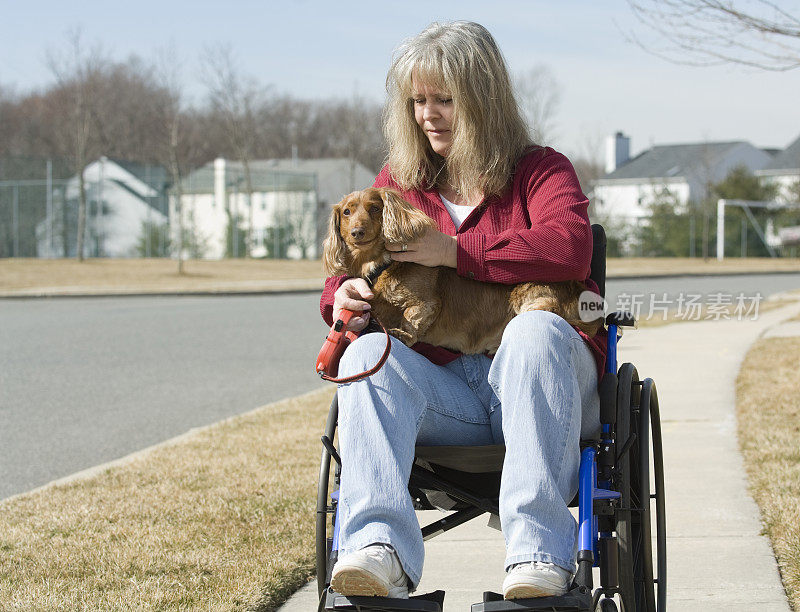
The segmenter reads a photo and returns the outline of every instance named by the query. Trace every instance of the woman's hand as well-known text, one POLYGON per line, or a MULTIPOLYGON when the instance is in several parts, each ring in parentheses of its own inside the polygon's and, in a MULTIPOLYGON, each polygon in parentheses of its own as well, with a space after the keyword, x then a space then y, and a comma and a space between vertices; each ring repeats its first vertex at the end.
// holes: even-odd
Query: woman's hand
POLYGON ((368 284, 363 278, 352 278, 343 282, 334 294, 333 319, 335 322, 339 317, 340 310, 345 309, 363 313, 361 315, 351 318, 347 325, 347 329, 357 333, 364 329, 368 324, 370 317, 369 311, 372 307, 366 300, 372 299, 374 295, 368 284))
POLYGON ((402 243, 387 243, 386 248, 390 251, 393 261, 399 261, 412 262, 431 267, 440 266, 457 267, 457 241, 455 236, 451 236, 434 229, 430 229, 417 240, 406 244, 405 251, 402 243))

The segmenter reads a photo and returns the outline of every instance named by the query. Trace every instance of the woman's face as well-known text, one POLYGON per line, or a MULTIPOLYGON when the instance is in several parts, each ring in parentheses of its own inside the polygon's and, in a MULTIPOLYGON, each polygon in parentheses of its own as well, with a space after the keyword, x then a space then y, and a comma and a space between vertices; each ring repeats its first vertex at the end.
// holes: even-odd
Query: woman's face
POLYGON ((450 94, 433 87, 420 83, 415 78, 412 82, 413 90, 413 99, 415 120, 428 138, 432 148, 438 155, 447 156, 452 144, 452 126, 454 114, 453 102, 450 94))

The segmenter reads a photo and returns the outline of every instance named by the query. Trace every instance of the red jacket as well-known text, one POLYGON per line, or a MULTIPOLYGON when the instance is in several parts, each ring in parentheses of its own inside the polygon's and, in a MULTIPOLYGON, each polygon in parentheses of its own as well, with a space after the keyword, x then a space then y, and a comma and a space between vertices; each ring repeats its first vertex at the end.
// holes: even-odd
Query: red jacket
MULTIPOLYGON (((492 198, 469 214, 457 231, 436 189, 413 191, 402 191, 392 178, 388 168, 384 167, 374 182, 374 187, 391 187, 399 190, 404 198, 436 221, 441 232, 457 236, 457 274, 482 281, 512 284, 530 281, 586 280, 589 289, 597 292, 597 287, 589 278, 592 249, 592 232, 587 212, 588 200, 582 192, 573 167, 566 157, 550 148, 536 148, 520 159, 512 178, 511 188, 501 196, 492 198)), ((327 278, 320 302, 322 317, 331 326, 334 294, 347 276, 327 278)), ((591 339, 577 329, 592 350, 598 369, 598 381, 602 376, 605 361, 607 332, 603 330, 591 339)), ((456 358, 458 354, 440 347, 419 343, 412 347, 438 365, 444 364, 456 358)))

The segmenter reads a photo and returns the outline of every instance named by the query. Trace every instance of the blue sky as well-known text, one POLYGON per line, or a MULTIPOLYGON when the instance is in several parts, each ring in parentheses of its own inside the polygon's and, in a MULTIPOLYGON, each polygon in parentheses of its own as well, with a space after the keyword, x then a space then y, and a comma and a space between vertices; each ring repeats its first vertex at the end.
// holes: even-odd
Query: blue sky
POLYGON ((173 45, 182 61, 188 90, 197 100, 204 94, 199 59, 205 45, 229 43, 243 71, 282 92, 309 98, 348 97, 355 91, 368 98, 382 101, 384 79, 392 51, 402 40, 417 33, 430 22, 466 19, 480 22, 494 34, 513 72, 528 69, 540 62, 547 65, 561 85, 561 100, 552 144, 569 153, 578 153, 608 134, 621 129, 631 137, 634 153, 655 144, 746 139, 759 146, 783 147, 800 135, 800 70, 774 74, 740 67, 696 68, 671 64, 648 54, 625 39, 624 32, 637 27, 624 0, 588 1, 494 0, 373 2, 312 0, 196 2, 139 0, 134 3, 28 1, 0 0, 0 84, 23 93, 53 81, 45 60, 47 50, 65 49, 68 30, 81 27, 86 44, 99 43, 117 60, 135 53, 146 59, 154 58, 158 50, 173 45))

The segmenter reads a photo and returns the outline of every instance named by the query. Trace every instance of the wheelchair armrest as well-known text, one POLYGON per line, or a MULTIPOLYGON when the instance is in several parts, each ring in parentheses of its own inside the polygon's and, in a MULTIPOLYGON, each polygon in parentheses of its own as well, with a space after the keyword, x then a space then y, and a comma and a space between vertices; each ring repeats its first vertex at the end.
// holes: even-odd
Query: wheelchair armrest
POLYGON ((636 327, 636 319, 632 313, 624 311, 616 311, 606 316, 606 325, 616 325, 620 327, 636 327))
POLYGON ((617 401, 617 373, 605 372, 602 378, 599 386, 600 410, 600 422, 604 425, 615 425, 616 421, 617 401))

